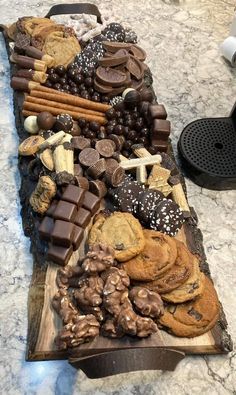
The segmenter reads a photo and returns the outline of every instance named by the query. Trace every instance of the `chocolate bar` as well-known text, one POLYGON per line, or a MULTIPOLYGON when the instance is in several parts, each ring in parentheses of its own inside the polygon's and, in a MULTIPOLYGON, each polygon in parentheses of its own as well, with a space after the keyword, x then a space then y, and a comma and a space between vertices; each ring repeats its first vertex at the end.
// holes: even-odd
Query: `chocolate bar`
POLYGON ((164 119, 164 121, 167 117, 167 113, 165 109, 164 105, 160 104, 150 104, 148 108, 148 116, 152 119, 164 119))
POLYGON ((42 221, 38 229, 40 238, 47 241, 50 241, 51 232, 52 232, 54 226, 54 222, 53 218, 49 217, 50 216, 45 216, 42 221))
POLYGON ((48 248, 47 258, 53 260, 54 262, 64 266, 67 264, 73 252, 72 246, 68 247, 69 248, 56 245, 50 244, 49 244, 49 250, 48 248))
POLYGON ((88 191, 86 191, 84 196, 84 200, 82 206, 84 208, 90 211, 92 215, 98 210, 100 203, 100 199, 96 196, 90 192, 88 191))
POLYGON ((69 247, 72 243, 72 239, 74 231, 74 224, 70 222, 60 220, 56 220, 51 235, 51 240, 53 244, 65 247, 69 247))
POLYGON ((74 225, 73 224, 74 228, 72 240, 73 249, 74 251, 78 249, 83 239, 84 231, 81 227, 74 225))
POLYGON ((86 228, 89 223, 91 219, 91 215, 90 211, 87 210, 82 207, 80 207, 75 218, 74 223, 80 227, 85 228, 86 228))
POLYGON ((65 221, 72 222, 74 219, 77 213, 76 206, 73 204, 62 200, 60 201, 59 201, 55 210, 53 214, 53 217, 56 219, 64 220, 65 221))
POLYGON ((85 191, 85 190, 77 186, 72 185, 68 185, 65 190, 62 196, 62 200, 64 200, 74 204, 78 206, 82 201, 85 191))

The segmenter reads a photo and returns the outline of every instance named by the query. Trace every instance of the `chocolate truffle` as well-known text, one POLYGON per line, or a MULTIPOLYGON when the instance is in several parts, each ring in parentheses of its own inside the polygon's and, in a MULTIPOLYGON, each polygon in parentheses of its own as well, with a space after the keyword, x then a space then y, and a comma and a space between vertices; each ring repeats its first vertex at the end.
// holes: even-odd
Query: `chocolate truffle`
POLYGON ((53 115, 50 113, 45 111, 38 114, 37 119, 37 123, 39 128, 44 130, 48 130, 52 128, 55 123, 55 119, 53 115))
POLYGON ((71 116, 67 114, 61 114, 56 117, 56 121, 54 125, 54 129, 56 132, 61 131, 69 132, 73 127, 73 120, 71 116))

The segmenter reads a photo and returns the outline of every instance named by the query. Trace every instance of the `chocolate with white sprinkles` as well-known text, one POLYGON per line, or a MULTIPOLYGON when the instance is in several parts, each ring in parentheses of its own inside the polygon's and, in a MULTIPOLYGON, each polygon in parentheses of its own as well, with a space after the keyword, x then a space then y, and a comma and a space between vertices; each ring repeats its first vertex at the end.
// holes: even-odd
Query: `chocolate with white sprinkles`
POLYGON ((153 213, 149 225, 151 229, 157 230, 162 232, 170 236, 175 236, 181 227, 184 221, 184 216, 177 203, 169 199, 163 199, 163 201, 161 202, 153 213))

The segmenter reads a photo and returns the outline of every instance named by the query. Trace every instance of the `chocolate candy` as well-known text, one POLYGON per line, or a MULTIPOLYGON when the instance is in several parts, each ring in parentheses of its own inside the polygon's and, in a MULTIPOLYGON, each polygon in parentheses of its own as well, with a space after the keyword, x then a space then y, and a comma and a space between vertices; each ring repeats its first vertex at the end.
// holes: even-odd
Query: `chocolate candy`
POLYGON ((125 176, 125 172, 123 168, 119 166, 120 167, 116 167, 111 173, 107 168, 105 175, 106 182, 111 186, 116 187, 123 181, 125 176))
POLYGON ((63 131, 67 132, 71 130, 73 127, 73 120, 71 116, 67 114, 61 114, 56 117, 56 121, 54 125, 54 130, 57 131, 63 131))
POLYGON ((170 121, 166 120, 158 119, 154 119, 153 123, 152 132, 152 139, 157 139, 165 141, 167 141, 170 133, 170 121))
POLYGON ((50 216, 45 216, 42 221, 39 227, 38 232, 39 230, 39 235, 41 239, 48 241, 50 240, 50 236, 54 226, 54 222, 53 218, 49 217, 50 216))
POLYGON ((163 200, 152 214, 150 221, 150 225, 149 225, 151 229, 158 230, 162 232, 171 236, 175 236, 178 231, 181 227, 184 221, 184 216, 178 205, 173 201, 169 199, 163 199, 163 200))
POLYGON ((90 211, 92 215, 97 211, 100 205, 100 200, 97 196, 92 193, 88 191, 86 191, 84 196, 84 200, 82 206, 84 208, 90 211))
POLYGON ((77 186, 73 185, 69 184, 71 185, 68 185, 63 193, 62 198, 62 200, 64 200, 72 203, 78 206, 79 205, 80 205, 82 201, 84 196, 85 190, 77 186))
POLYGON ((106 169, 106 163, 104 158, 101 158, 94 164, 88 168, 87 173, 89 176, 95 179, 96 179, 102 176, 106 169))
POLYGON ((132 109, 136 107, 139 103, 141 99, 140 93, 136 90, 132 88, 127 88, 123 93, 122 95, 124 98, 125 107, 128 109, 132 109))
POLYGON ((77 206, 73 204, 62 200, 61 199, 58 203, 56 208, 53 214, 53 217, 56 219, 64 220, 65 221, 71 222, 73 221, 75 217, 77 212, 76 207, 77 206))
POLYGON ((80 164, 74 164, 74 175, 77 176, 83 176, 83 170, 80 164))
POLYGON ((105 114, 107 119, 109 120, 111 119, 115 119, 116 117, 116 112, 114 108, 109 108, 111 109, 107 110, 105 114))
POLYGON ((26 47, 30 46, 30 36, 26 34, 20 32, 16 34, 15 43, 15 45, 14 49, 19 53, 23 53, 26 47))
POLYGON ((148 189, 144 191, 139 195, 139 199, 138 206, 136 212, 138 217, 142 222, 143 223, 148 226, 151 219, 153 215, 153 213, 161 202, 163 201, 164 197, 164 196, 160 191, 149 189, 148 189))
POLYGON ((72 246, 68 247, 69 248, 56 245, 50 244, 49 244, 49 248, 47 254, 47 258, 50 259, 59 264, 65 266, 68 262, 73 252, 72 246))
POLYGON ((90 141, 89 139, 82 136, 77 136, 72 138, 72 144, 73 148, 78 150, 82 150, 86 148, 89 148, 91 144, 90 145, 90 141))
POLYGON ((83 239, 84 234, 84 230, 80 227, 75 225, 73 225, 74 229, 73 233, 72 240, 73 249, 74 251, 78 249, 83 239))
POLYGON ((120 186, 114 189, 109 189, 109 193, 114 204, 117 208, 120 211, 133 213, 137 212, 137 209, 139 200, 139 196, 144 190, 144 185, 136 181, 132 181, 128 179, 123 182, 120 186))
POLYGON ((75 176, 75 180, 76 184, 77 185, 82 188, 86 190, 89 190, 89 182, 86 177, 79 176, 75 176))
POLYGON ((81 132, 81 129, 79 125, 78 126, 78 122, 74 121, 73 122, 73 126, 71 130, 70 131, 71 135, 74 136, 80 136, 81 132))
POLYGON ((51 240, 54 245, 57 245, 65 247, 69 247, 72 243, 72 237, 74 230, 74 225, 73 223, 60 220, 56 220, 55 223, 54 227, 51 234, 51 240))
POLYGON ((77 214, 75 218, 74 223, 80 227, 85 228, 86 228, 89 223, 91 219, 91 215, 90 211, 89 211, 82 207, 81 206, 78 210, 77 214))
POLYGON ((131 75, 135 77, 136 80, 142 80, 144 73, 144 71, 142 63, 132 55, 131 54, 127 62, 126 67, 128 71, 129 71, 131 75))
POLYGON ((160 104, 150 104, 148 108, 148 116, 152 119, 164 119, 164 121, 167 117, 167 113, 165 109, 164 105, 160 104))
POLYGON ((58 202, 57 200, 53 200, 51 203, 51 204, 46 212, 46 215, 52 217, 53 217, 54 212, 57 206, 58 202))
POLYGON ((37 123, 39 128, 45 130, 50 130, 53 126, 55 124, 55 120, 54 116, 50 113, 45 111, 38 114, 37 119, 37 123))
POLYGON ((126 77, 126 73, 123 72, 118 70, 107 67, 107 68, 99 66, 96 70, 96 77, 99 83, 113 87, 118 87, 123 86, 126 81, 127 75, 126 77))
POLYGON ((122 150, 125 139, 123 136, 119 136, 115 134, 111 134, 109 135, 109 139, 111 139, 115 144, 115 148, 117 151, 121 151, 122 150))
POLYGON ((112 140, 106 139, 102 139, 104 140, 97 141, 96 146, 95 144, 95 148, 99 153, 100 155, 106 158, 111 158, 114 152, 114 146, 111 141, 112 140))
POLYGON ((140 92, 142 102, 143 101, 148 102, 152 102, 154 100, 154 96, 153 91, 149 88, 143 88, 140 92))
POLYGON ((91 148, 86 148, 82 150, 79 155, 79 159, 80 163, 84 166, 89 167, 93 165, 99 160, 100 156, 98 152, 95 149, 91 148))
POLYGON ((106 195, 107 191, 107 190, 106 186, 104 182, 100 180, 96 180, 94 181, 90 181, 89 184, 89 188, 90 192, 91 192, 100 198, 102 198, 106 195))

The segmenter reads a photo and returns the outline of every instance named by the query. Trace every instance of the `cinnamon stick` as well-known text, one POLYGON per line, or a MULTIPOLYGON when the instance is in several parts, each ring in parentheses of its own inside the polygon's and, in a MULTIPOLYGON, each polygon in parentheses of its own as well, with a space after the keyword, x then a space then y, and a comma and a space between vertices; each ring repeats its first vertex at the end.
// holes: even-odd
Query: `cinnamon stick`
POLYGON ((27 110, 39 113, 45 111, 49 112, 54 115, 59 115, 65 113, 71 115, 74 120, 79 120, 77 119, 83 118, 91 122, 91 121, 95 121, 103 125, 107 123, 107 119, 104 117, 95 115, 87 114, 80 112, 76 112, 72 111, 49 106, 33 103, 26 101, 25 101, 23 105, 23 110, 27 110))
POLYGON ((45 105, 46 106, 56 107, 60 109, 67 110, 84 113, 84 114, 88 114, 97 116, 104 117, 104 114, 100 112, 87 109, 66 104, 57 102, 55 101, 51 101, 44 99, 39 98, 37 97, 33 97, 30 95, 28 95, 26 99, 27 103, 28 102, 45 105))
POLYGON ((67 104, 70 104, 74 106, 85 108, 92 110, 99 111, 105 113, 109 108, 110 110, 111 106, 106 104, 100 103, 85 99, 62 92, 49 88, 46 87, 41 85, 42 86, 39 86, 35 89, 31 91, 31 96, 38 97, 49 100, 53 100, 59 102, 67 104))

